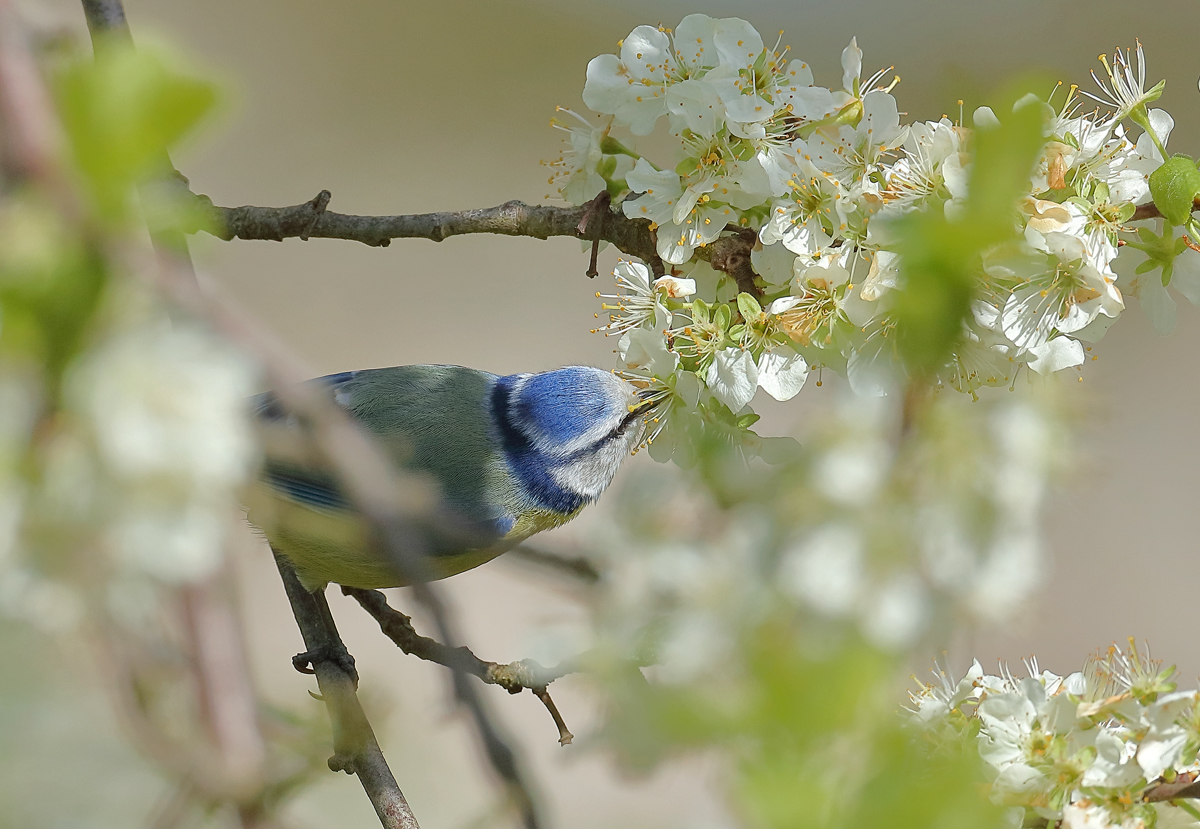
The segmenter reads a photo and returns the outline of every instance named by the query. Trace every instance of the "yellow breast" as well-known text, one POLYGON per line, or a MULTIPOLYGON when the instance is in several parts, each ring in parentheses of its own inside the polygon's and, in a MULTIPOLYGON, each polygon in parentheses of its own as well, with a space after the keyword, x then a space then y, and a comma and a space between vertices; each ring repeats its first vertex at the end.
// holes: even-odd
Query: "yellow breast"
MULTIPOLYGON (((311 591, 323 588, 328 583, 370 589, 405 586, 409 583, 399 575, 391 564, 373 552, 364 522, 356 514, 341 510, 322 510, 292 499, 258 480, 243 496, 249 520, 263 532, 276 552, 285 556, 292 562, 304 587, 311 591)), ((445 578, 473 568, 493 559, 536 533, 562 525, 579 513, 581 507, 568 515, 546 510, 529 510, 520 514, 511 531, 496 543, 485 548, 431 556, 426 560, 435 579, 445 578)))

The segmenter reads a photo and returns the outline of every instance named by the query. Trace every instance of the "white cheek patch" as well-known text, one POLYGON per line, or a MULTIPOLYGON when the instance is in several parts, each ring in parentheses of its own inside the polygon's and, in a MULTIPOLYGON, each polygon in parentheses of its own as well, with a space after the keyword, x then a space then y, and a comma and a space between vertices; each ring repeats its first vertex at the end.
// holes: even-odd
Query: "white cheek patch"
POLYGON ((618 437, 604 442, 597 447, 595 452, 580 457, 568 464, 553 469, 551 473, 555 482, 564 488, 579 495, 592 500, 598 497, 611 482, 622 462, 628 457, 636 443, 636 429, 629 429, 618 437))

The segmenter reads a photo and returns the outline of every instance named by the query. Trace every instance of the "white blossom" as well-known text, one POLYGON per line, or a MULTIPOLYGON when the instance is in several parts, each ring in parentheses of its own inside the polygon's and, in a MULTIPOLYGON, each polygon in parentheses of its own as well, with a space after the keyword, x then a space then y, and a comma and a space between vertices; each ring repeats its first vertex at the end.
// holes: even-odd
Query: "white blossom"
POLYGON ((705 383, 712 393, 733 412, 738 412, 753 398, 758 382, 758 369, 750 352, 742 349, 730 347, 717 352, 706 374, 705 383))

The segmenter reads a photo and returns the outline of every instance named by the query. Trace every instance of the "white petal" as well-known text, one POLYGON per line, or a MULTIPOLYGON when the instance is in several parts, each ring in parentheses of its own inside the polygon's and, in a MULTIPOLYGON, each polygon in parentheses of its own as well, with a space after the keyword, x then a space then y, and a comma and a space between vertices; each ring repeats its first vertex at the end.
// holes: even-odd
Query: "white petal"
POLYGON ((1172 333, 1176 324, 1176 303, 1162 283, 1160 274, 1157 270, 1138 276, 1138 298, 1145 312, 1150 319, 1156 332, 1163 337, 1172 333))
POLYGON ((1200 305, 1200 253, 1190 248, 1185 248, 1183 252, 1175 258, 1171 285, 1194 305, 1200 305))
POLYGON ((682 371, 677 374, 674 388, 677 396, 682 400, 689 410, 694 409, 698 404, 701 387, 697 375, 689 371, 682 371))
POLYGON ((645 328, 638 328, 624 333, 618 341, 619 356, 627 369, 643 369, 653 376, 667 378, 674 372, 678 364, 679 356, 667 349, 664 335, 659 331, 655 331, 645 328))
POLYGON ((841 61, 843 72, 843 87, 846 92, 854 93, 854 82, 860 78, 863 54, 856 41, 856 37, 851 40, 849 45, 842 52, 841 61))
POLYGON ((694 295, 696 291, 696 284, 694 279, 686 278, 679 278, 667 275, 654 280, 654 289, 664 291, 668 297, 679 299, 694 295))
POLYGON ((1158 733, 1152 732, 1141 742, 1136 755, 1136 759, 1143 772, 1146 780, 1153 781, 1162 775, 1164 771, 1174 766, 1180 759, 1187 740, 1187 734, 1181 726, 1174 725, 1158 733))
POLYGON ((1067 368, 1084 364, 1084 351, 1082 345, 1077 341, 1069 337, 1060 336, 1050 340, 1042 345, 1029 348, 1029 353, 1035 355, 1035 359, 1029 362, 1029 368, 1042 375, 1048 375, 1067 368))
POLYGON ((672 84, 666 90, 667 109, 671 114, 680 118, 690 130, 699 135, 711 138, 721 127, 724 114, 724 108, 717 90, 712 84, 702 79, 689 79, 680 83, 672 84))
POLYGON ((683 18, 675 30, 674 44, 682 59, 689 66, 695 68, 707 68, 715 66, 720 58, 713 42, 716 24, 715 19, 703 14, 692 14, 683 18))
POLYGON ((776 400, 785 401, 795 396, 804 386, 808 373, 808 366, 801 354, 769 351, 763 353, 758 362, 758 384, 776 400))
POLYGON ((754 63, 763 50, 763 43, 760 35, 754 27, 746 21, 739 18, 717 19, 714 40, 722 63, 735 67, 747 67, 754 63))
MULTIPOLYGON (((781 244, 771 244, 764 241, 764 245, 759 249, 752 251, 751 258, 755 271, 760 274, 769 285, 776 286, 781 288, 790 284, 794 273, 794 262, 797 256, 781 244)), ((764 234, 770 225, 766 225, 762 230, 764 234)))
POLYGON ((661 192, 668 192, 677 193, 681 191, 680 176, 671 170, 657 170, 643 158, 639 158, 636 163, 634 169, 627 174, 626 181, 632 191, 657 195, 661 192))
POLYGON ((986 106, 981 106, 975 110, 972 117, 975 128, 984 130, 997 128, 1000 126, 1000 122, 992 109, 986 106))
POLYGON ((791 309, 802 301, 802 297, 794 296, 787 296, 775 300, 768 306, 767 315, 774 315, 779 314, 791 309))
POLYGON ((753 398, 757 385, 757 368, 749 352, 741 349, 729 347, 716 354, 705 378, 707 385, 714 395, 732 411, 737 413, 753 398))

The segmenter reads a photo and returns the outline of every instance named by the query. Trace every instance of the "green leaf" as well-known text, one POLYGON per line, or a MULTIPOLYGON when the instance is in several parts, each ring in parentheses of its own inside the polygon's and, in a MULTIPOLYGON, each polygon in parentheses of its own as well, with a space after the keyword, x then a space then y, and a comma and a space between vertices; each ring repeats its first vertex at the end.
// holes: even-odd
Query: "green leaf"
POLYGON ((695 298, 691 304, 691 315, 694 322, 701 323, 708 323, 710 320, 710 307, 703 299, 695 298))
POLYGON ((126 214, 131 187, 166 173, 167 151, 196 126, 216 103, 215 86, 178 70, 169 56, 156 51, 110 43, 96 50, 95 60, 80 60, 70 65, 59 75, 57 89, 61 113, 76 162, 89 184, 100 212, 111 219, 122 219, 126 214))
POLYGON ((1014 215, 1016 202, 1027 189, 1031 170, 1044 142, 1042 135, 1043 108, 1035 104, 1019 104, 999 127, 974 133, 975 152, 967 202, 960 218, 950 222, 941 210, 910 214, 895 224, 902 265, 902 287, 895 306, 899 352, 913 376, 928 376, 945 364, 961 335, 968 316, 982 251, 1015 235, 1014 215))
POLYGON ((761 306, 755 298, 749 293, 742 292, 737 295, 737 305, 740 313, 744 321, 749 324, 757 322, 762 316, 763 312, 761 306))
POLYGON ((1174 155, 1150 175, 1149 182, 1150 190, 1156 207, 1169 222, 1175 225, 1184 225, 1189 220, 1195 199, 1200 192, 1200 172, 1192 158, 1184 155, 1174 155))
POLYGON ((730 325, 732 314, 730 307, 724 304, 716 306, 713 316, 713 323, 719 330, 723 332, 727 331, 730 325))
POLYGON ((674 171, 678 175, 683 178, 687 178, 691 174, 695 173, 699 164, 699 160, 695 157, 686 157, 677 164, 674 171))

